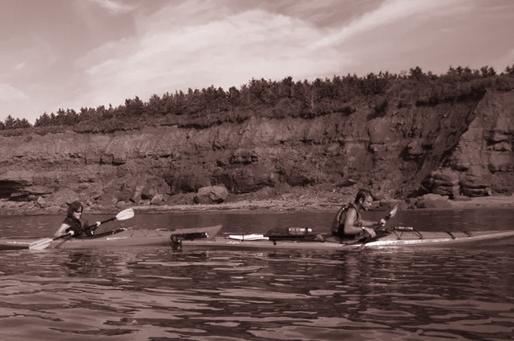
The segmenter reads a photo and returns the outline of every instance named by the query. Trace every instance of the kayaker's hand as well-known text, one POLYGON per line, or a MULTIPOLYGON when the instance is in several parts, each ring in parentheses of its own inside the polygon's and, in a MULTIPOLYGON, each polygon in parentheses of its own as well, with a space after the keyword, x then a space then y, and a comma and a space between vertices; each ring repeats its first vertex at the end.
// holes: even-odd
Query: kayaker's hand
POLYGON ((372 238, 374 238, 376 235, 376 233, 373 228, 366 227, 362 229, 367 232, 371 237, 372 238))
POLYGON ((385 219, 381 219, 379 222, 379 224, 381 227, 385 226, 386 222, 386 220, 385 219))
POLYGON ((71 230, 66 233, 70 236, 72 236, 76 233, 72 230, 71 230))
POLYGON ((98 230, 98 227, 102 224, 100 223, 102 222, 98 221, 92 225, 88 226, 88 228, 92 234, 97 228, 98 230))

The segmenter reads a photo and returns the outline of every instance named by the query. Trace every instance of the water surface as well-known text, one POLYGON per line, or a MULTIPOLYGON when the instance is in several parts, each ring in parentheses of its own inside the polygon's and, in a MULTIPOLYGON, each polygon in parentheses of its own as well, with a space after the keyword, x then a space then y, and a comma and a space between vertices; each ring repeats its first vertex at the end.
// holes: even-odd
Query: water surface
MULTIPOLYGON (((350 251, 195 251, 173 252, 168 248, 116 248, 105 250, 0 251, 0 339, 5 340, 514 340, 514 246, 508 243, 504 246, 463 248, 423 248, 350 251)), ((138 214, 129 221, 106 224, 105 229, 126 226, 145 228, 175 228, 223 224, 223 232, 263 232, 272 227, 296 226, 328 229, 333 215, 324 213, 257 214, 231 213, 171 214, 138 214)), ((398 225, 415 226, 421 230, 511 230, 514 213, 509 210, 464 210, 460 211, 403 211, 391 222, 398 225)), ((1 236, 48 236, 58 227, 63 217, 53 216, 22 217, 0 216, 0 232, 1 236)), ((90 221, 103 220, 110 216, 90 216, 90 221)), ((381 217, 385 212, 370 212, 371 218, 381 217)))

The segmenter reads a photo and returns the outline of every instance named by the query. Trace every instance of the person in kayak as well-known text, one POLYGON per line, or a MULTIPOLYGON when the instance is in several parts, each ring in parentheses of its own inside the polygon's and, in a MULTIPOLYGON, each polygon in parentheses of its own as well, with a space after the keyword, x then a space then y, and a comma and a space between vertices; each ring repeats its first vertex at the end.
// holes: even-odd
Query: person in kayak
POLYGON ((332 236, 336 236, 344 239, 355 238, 364 234, 371 238, 375 237, 376 233, 373 227, 380 227, 385 225, 386 221, 383 219, 376 221, 363 220, 359 211, 362 210, 367 211, 372 205, 373 197, 370 191, 361 189, 357 194, 353 203, 349 203, 343 206, 337 213, 332 225, 331 232, 332 236))
POLYGON ((67 216, 58 230, 54 234, 55 237, 68 234, 75 237, 88 236, 93 236, 94 232, 98 227, 101 223, 99 221, 94 224, 90 226, 86 220, 81 219, 83 211, 83 205, 78 201, 74 201, 68 206, 67 216))

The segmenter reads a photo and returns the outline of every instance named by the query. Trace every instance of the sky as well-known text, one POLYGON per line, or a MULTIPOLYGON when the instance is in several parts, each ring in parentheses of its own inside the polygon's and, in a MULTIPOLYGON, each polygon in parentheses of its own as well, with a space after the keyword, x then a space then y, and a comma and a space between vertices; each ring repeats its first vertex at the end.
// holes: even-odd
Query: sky
POLYGON ((382 71, 397 73, 419 66, 424 72, 445 73, 450 67, 467 66, 473 69, 489 66, 500 72, 514 64, 514 1, 506 0, 211 0, 0 0, 0 121, 4 121, 8 115, 33 122, 44 113, 55 113, 59 108, 79 110, 83 107, 117 106, 136 96, 146 102, 151 96, 212 86, 226 90, 233 86, 239 88, 253 79, 280 80, 290 76, 296 81, 321 79, 350 74, 361 76, 382 71))

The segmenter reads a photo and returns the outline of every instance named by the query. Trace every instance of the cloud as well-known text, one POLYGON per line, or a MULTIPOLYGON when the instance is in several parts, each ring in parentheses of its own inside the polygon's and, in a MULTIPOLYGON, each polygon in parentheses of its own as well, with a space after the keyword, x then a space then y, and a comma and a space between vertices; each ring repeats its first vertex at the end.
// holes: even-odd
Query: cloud
POLYGON ((345 26, 329 31, 323 39, 311 45, 311 49, 316 49, 326 46, 331 46, 339 44, 363 32, 369 31, 385 25, 396 23, 414 16, 421 17, 426 17, 436 15, 448 15, 446 11, 462 0, 436 0, 424 1, 402 0, 385 0, 379 7, 371 11, 365 13, 355 20, 345 26))
POLYGON ((0 85, 0 100, 5 101, 11 101, 27 99, 28 97, 26 94, 8 84, 3 83, 1 84, 0 85))
POLYGON ((500 66, 502 67, 497 67, 496 71, 499 73, 504 72, 507 66, 510 67, 514 67, 514 46, 506 51, 504 55, 498 57, 498 61, 495 63, 489 63, 491 64, 495 64, 500 66))
POLYGON ((9 115, 15 118, 19 118, 26 117, 27 109, 28 108, 32 109, 32 104, 30 100, 26 100, 30 98, 22 91, 6 83, 0 83, 0 121, 4 121, 4 119, 9 115))
POLYGON ((19 70, 23 69, 26 65, 27 64, 26 61, 23 61, 19 63, 14 67, 15 70, 19 70))
POLYGON ((85 78, 89 85, 87 97, 97 103, 123 103, 124 99, 137 95, 144 99, 155 93, 159 95, 166 92, 207 87, 212 85, 226 89, 231 86, 239 87, 253 78, 278 79, 289 76, 302 80, 316 75, 335 74, 340 64, 345 58, 342 53, 329 50, 310 51, 304 47, 321 38, 322 34, 319 29, 299 19, 258 9, 231 13, 224 8, 219 9, 222 14, 211 8, 192 7, 189 3, 179 7, 170 7, 138 24, 138 36, 106 44, 85 56, 79 64, 85 71, 85 78), (174 18, 183 18, 184 13, 196 18, 195 12, 205 13, 205 20, 178 26, 174 18))
MULTIPOLYGON (((160 95, 178 90, 199 89, 212 85, 226 89, 232 86, 238 87, 254 78, 278 80, 291 75, 295 80, 313 79, 348 73, 364 74, 378 70, 388 70, 394 72, 416 65, 431 67, 442 60, 445 69, 451 60, 447 55, 435 55, 442 40, 440 32, 455 23, 463 24, 454 18, 466 18, 461 14, 477 4, 466 0, 439 0, 423 1, 401 0, 368 1, 364 6, 358 1, 327 1, 319 12, 309 10, 310 1, 287 7, 244 4, 233 5, 230 0, 215 2, 192 0, 176 2, 168 2, 164 8, 150 14, 139 9, 134 12, 135 28, 134 35, 106 43, 84 55, 75 66, 81 71, 80 82, 67 103, 61 103, 59 107, 73 107, 123 104, 125 99, 137 96, 144 100, 155 94, 160 95), (322 16, 330 19, 330 23, 320 25, 322 16), (350 12, 341 19, 337 13, 350 12)), ((459 55, 449 48, 454 45, 450 36, 446 41, 451 54, 459 55)))
POLYGON ((123 3, 119 1, 111 0, 88 0, 93 3, 94 3, 107 10, 111 13, 114 14, 124 14, 133 11, 136 7, 137 6, 128 5, 123 3))

